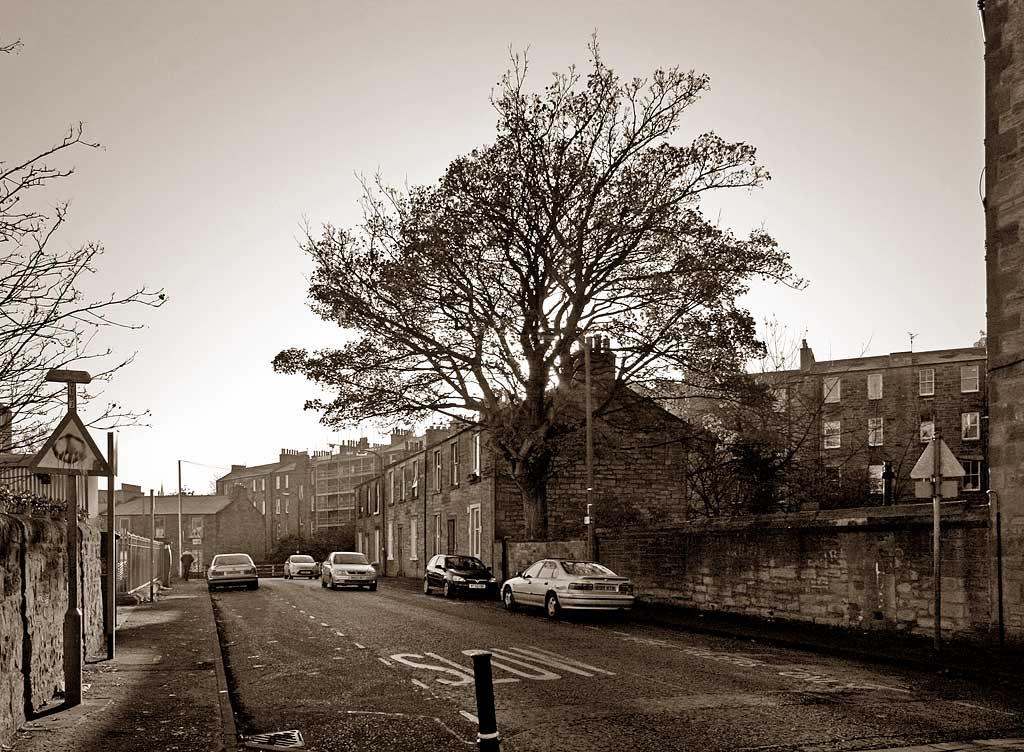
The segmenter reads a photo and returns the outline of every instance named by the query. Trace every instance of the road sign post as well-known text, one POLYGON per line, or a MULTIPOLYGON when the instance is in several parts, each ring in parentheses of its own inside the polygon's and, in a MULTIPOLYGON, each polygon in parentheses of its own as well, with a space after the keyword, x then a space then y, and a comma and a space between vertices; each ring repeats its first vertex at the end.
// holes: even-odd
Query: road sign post
POLYGON ((915 495, 919 497, 925 496, 929 490, 933 505, 933 551, 934 651, 939 652, 941 644, 941 499, 956 497, 958 490, 958 479, 964 476, 964 470, 949 448, 941 438, 939 432, 935 431, 930 442, 910 473, 911 478, 918 481, 915 495))

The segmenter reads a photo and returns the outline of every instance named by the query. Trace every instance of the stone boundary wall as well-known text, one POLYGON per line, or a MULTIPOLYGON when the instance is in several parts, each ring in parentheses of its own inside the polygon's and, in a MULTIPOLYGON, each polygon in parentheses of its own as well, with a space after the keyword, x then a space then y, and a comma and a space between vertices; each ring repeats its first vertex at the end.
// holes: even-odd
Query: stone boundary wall
MULTIPOLYGON (((639 597, 693 608, 846 627, 931 635, 934 627, 932 560, 932 513, 930 503, 899 506, 796 513, 727 520, 690 522, 676 529, 632 534, 599 530, 599 560, 620 574, 632 577, 639 597)), ((987 508, 969 508, 962 502, 943 503, 942 624, 944 635, 983 641, 994 639, 997 627, 991 599, 994 588, 990 566, 995 547, 991 535, 987 508)))
MULTIPOLYGON (((0 578, 3 588, 0 592, 0 745, 6 744, 30 714, 48 705, 59 704, 63 690, 63 625, 67 602, 67 568, 65 524, 61 519, 31 518, 0 514, 0 578)), ((89 525, 80 524, 81 546, 80 571, 80 605, 83 611, 84 649, 86 656, 105 655, 106 643, 103 627, 100 533, 89 525)))
MULTIPOLYGON (((524 570, 532 563, 540 559, 547 558, 588 559, 587 540, 551 541, 523 541, 519 542, 508 540, 508 570, 510 579, 516 572, 524 570)), ((497 541, 496 546, 495 561, 499 563, 500 571, 501 553, 501 542, 497 541)))

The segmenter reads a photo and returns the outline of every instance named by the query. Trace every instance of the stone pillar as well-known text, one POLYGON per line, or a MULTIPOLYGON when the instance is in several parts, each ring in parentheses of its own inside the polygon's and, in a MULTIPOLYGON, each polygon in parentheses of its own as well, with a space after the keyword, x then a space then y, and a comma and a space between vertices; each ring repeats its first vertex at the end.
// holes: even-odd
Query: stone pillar
POLYGON ((990 484, 1002 513, 1003 553, 1003 601, 1006 636, 1010 641, 1024 642, 1024 244, 1020 233, 1024 214, 1024 0, 987 0, 983 7, 986 43, 985 62, 986 108, 985 116, 987 321, 990 484))

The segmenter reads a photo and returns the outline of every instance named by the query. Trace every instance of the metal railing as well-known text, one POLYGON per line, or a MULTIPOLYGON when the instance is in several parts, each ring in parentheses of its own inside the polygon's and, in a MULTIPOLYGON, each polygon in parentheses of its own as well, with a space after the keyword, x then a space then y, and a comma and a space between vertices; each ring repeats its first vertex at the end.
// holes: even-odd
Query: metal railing
POLYGON ((157 541, 130 533, 119 532, 117 542, 117 560, 116 593, 131 593, 149 585, 151 581, 169 584, 171 572, 171 551, 169 546, 161 541, 157 541))

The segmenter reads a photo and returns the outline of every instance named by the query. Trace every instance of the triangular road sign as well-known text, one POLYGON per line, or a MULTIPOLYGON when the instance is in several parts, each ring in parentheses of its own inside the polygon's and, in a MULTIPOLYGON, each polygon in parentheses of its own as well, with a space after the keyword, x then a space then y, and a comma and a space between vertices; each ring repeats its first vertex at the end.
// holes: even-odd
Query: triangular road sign
POLYGON ((43 446, 31 461, 30 466, 38 471, 45 471, 58 474, 74 471, 87 475, 101 476, 109 474, 108 464, 79 417, 76 413, 67 413, 43 446))
POLYGON ((964 469, 949 448, 945 441, 940 438, 930 442, 909 474, 912 479, 929 479, 933 477, 935 471, 934 464, 934 455, 936 442, 939 446, 940 474, 943 478, 959 478, 965 475, 964 469))

